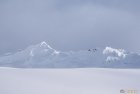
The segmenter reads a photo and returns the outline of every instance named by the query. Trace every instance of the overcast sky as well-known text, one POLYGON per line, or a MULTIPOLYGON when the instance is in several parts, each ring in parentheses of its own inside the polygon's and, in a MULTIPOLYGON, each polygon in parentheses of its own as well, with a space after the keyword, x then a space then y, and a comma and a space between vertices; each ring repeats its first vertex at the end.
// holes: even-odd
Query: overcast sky
POLYGON ((54 48, 58 50, 66 51, 73 50, 87 49, 96 47, 100 47, 111 46, 117 48, 123 48, 127 50, 134 51, 140 51, 140 0, 0 0, 0 54, 11 51, 15 51, 19 49, 24 49, 32 44, 36 44, 42 41, 45 41, 54 48))

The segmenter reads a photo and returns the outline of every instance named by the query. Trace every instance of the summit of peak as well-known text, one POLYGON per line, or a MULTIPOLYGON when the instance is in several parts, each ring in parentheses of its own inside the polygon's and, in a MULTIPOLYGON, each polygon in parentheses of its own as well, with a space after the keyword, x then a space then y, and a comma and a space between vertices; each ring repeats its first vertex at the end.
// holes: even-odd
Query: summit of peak
POLYGON ((43 40, 40 44, 40 46, 47 46, 48 44, 44 41, 43 40))
POLYGON ((51 45, 49 45, 44 41, 43 40, 40 44, 40 47, 46 47, 50 49, 53 49, 49 46, 51 45))

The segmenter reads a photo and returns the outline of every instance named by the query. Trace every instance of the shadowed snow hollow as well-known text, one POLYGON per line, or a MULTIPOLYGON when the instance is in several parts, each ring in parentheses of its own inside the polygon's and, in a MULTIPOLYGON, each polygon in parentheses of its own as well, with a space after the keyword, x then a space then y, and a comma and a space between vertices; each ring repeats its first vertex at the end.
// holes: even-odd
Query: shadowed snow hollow
POLYGON ((130 53, 128 54, 125 50, 121 49, 115 49, 110 47, 106 47, 105 49, 98 48, 98 49, 93 48, 93 49, 81 51, 73 52, 61 52, 54 49, 45 42, 44 42, 39 43, 39 44, 31 46, 24 50, 16 53, 15 54, 11 54, 6 56, 0 57, 0 66, 7 67, 20 67, 31 68, 29 67, 38 68, 76 68, 95 67, 101 67, 120 68, 140 68, 140 55, 135 53, 130 53))

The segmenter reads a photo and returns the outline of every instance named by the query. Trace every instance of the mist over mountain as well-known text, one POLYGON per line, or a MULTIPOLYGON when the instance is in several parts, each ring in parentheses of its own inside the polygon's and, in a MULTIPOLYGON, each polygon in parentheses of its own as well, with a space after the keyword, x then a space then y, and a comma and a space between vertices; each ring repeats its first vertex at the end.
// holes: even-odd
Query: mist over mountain
POLYGON ((0 44, 1 42, 0 51, 0 55, 1 55, 7 52, 14 52, 18 49, 22 49, 26 48, 29 44, 36 44, 43 40, 46 40, 53 47, 62 51, 76 50, 77 51, 80 49, 87 49, 91 47, 101 47, 110 46, 118 48, 123 48, 130 51, 136 52, 140 52, 140 44, 136 41, 140 40, 140 5, 140 0, 0 0, 0 44))
POLYGON ((140 68, 140 54, 128 52, 123 49, 117 49, 109 47, 101 48, 94 48, 85 50, 75 51, 64 52, 58 51, 53 48, 44 41, 40 43, 39 44, 30 46, 23 50, 13 54, 8 54, 4 56, 0 57, 0 66, 4 67, 31 68, 85 68, 90 67, 115 68, 140 68))

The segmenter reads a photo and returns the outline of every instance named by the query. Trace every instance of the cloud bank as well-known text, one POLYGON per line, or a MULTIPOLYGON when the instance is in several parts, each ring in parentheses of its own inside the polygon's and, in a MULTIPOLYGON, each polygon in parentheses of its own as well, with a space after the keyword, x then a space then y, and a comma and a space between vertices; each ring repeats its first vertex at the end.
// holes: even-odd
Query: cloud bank
POLYGON ((26 47, 31 44, 35 44, 43 40, 47 41, 50 44, 57 49, 62 50, 71 50, 88 49, 92 47, 99 47, 112 46, 118 48, 125 48, 123 49, 138 51, 140 47, 138 43, 140 32, 140 14, 139 9, 140 9, 139 5, 140 1, 136 0, 132 2, 131 0, 107 0, 106 2, 102 0, 87 0, 85 1, 79 0, 28 0, 8 0, 4 1, 0 1, 0 41, 1 45, 0 50, 0 54, 8 51, 12 51, 18 49, 22 49, 26 47))

